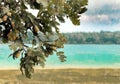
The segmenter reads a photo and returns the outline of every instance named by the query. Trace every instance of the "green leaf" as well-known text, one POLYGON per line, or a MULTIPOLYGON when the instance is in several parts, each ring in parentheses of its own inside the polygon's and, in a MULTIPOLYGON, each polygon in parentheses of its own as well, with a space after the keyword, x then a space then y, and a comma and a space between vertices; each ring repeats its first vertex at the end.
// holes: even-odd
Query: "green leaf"
POLYGON ((18 49, 18 45, 20 50, 21 48, 22 50, 23 46, 20 42, 16 42, 11 44, 10 43, 9 47, 11 50, 16 51, 18 49))
POLYGON ((82 5, 80 6, 84 6, 88 5, 88 0, 81 0, 79 3, 82 5))
POLYGON ((32 3, 34 4, 32 5, 34 5, 36 9, 40 9, 41 5, 42 4, 36 2, 36 1, 32 3))
POLYGON ((67 60, 65 58, 67 57, 63 55, 64 56, 60 56, 59 58, 61 62, 65 62, 67 60))
POLYGON ((87 9, 88 8, 85 7, 81 8, 81 10, 77 13, 81 14, 87 11, 87 9))
POLYGON ((72 17, 70 17, 70 19, 74 25, 80 25, 80 20, 76 18, 72 17))
POLYGON ((37 44, 37 42, 35 38, 32 40, 32 44, 35 45, 37 44))
POLYGON ((23 0, 21 0, 21 8, 23 9, 27 9, 27 8, 23 0))
POLYGON ((62 15, 57 15, 57 19, 61 22, 64 23, 65 21, 65 20, 62 15))
POLYGON ((8 39, 4 38, 2 38, 2 42, 4 43, 8 43, 8 39))
POLYGON ((49 42, 53 42, 57 40, 58 39, 59 39, 58 35, 55 33, 50 34, 52 33, 48 33, 48 38, 49 42))
POLYGON ((58 55, 61 62, 67 61, 66 60, 66 56, 65 56, 63 51, 60 51, 56 53, 57 55, 57 57, 58 55))
POLYGON ((59 56, 64 55, 64 52, 62 51, 58 51, 60 52, 57 52, 58 57, 59 56))

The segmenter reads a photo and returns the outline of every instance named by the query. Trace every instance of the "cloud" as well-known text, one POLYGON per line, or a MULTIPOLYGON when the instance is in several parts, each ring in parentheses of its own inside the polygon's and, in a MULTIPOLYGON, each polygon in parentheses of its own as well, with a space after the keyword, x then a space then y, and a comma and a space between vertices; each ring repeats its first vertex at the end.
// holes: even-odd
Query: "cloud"
POLYGON ((88 6, 90 10, 91 9, 94 8, 98 9, 105 5, 108 5, 115 6, 115 5, 119 7, 120 1, 120 0, 89 0, 88 6))
POLYGON ((100 14, 102 15, 97 15, 97 19, 101 20, 99 21, 105 21, 103 20, 108 21, 109 21, 109 16, 104 14, 100 14))
POLYGON ((109 16, 104 14, 99 15, 101 14, 99 14, 94 16, 90 15, 83 15, 81 19, 83 21, 88 22, 92 21, 90 22, 97 21, 105 21, 103 20, 108 21, 109 21, 109 16))
POLYGON ((88 10, 83 16, 82 14, 81 21, 83 21, 85 23, 95 25, 114 25, 119 23, 120 21, 120 8, 119 3, 120 5, 120 0, 113 0, 115 1, 111 0, 98 0, 100 1, 96 0, 89 0, 88 9, 88 10))

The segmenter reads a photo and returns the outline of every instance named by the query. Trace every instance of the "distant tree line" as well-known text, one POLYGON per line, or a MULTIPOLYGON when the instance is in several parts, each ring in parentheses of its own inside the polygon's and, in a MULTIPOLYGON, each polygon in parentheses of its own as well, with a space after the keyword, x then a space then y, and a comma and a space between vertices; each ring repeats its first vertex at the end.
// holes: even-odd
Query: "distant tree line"
MULTIPOLYGON (((120 44, 120 31, 114 32, 102 31, 100 32, 82 32, 70 33, 66 33, 62 34, 66 37, 67 41, 67 44, 120 44)), ((33 42, 31 41, 33 38, 33 34, 30 33, 32 32, 28 32, 28 38, 23 40, 25 41, 24 42, 28 44, 31 43, 33 42)))
POLYGON ((68 42, 66 43, 71 44, 120 44, 120 31, 114 32, 103 31, 99 32, 85 32, 71 33, 64 33, 65 37, 66 37, 68 42))

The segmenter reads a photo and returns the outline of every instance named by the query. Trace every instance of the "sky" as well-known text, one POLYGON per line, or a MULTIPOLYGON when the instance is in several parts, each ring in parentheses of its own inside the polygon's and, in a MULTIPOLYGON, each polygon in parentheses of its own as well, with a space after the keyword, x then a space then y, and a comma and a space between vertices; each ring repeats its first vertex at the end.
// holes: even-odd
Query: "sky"
POLYGON ((61 23, 60 27, 60 31, 63 32, 92 32, 107 31, 120 31, 120 0, 89 0, 88 5, 87 9, 88 8, 87 12, 84 13, 84 15, 83 13, 80 19, 81 21, 81 25, 79 26, 75 26, 71 23, 69 19, 66 19, 66 23, 61 23))

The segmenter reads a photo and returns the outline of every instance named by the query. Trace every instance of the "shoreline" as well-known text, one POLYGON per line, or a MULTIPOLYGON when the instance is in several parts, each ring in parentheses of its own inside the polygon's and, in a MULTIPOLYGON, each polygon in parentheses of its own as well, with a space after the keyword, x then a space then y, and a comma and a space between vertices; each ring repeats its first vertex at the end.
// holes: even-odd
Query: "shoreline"
MULTIPOLYGON (((116 65, 111 66, 113 65, 109 66, 111 65, 100 65, 102 66, 98 65, 93 66, 95 65, 91 66, 92 65, 74 65, 76 66, 70 65, 62 65, 64 66, 60 65, 56 66, 58 65, 46 65, 46 66, 42 68, 41 66, 35 66, 34 69, 120 69, 119 65, 120 65, 120 64, 115 64, 116 65)), ((19 70, 20 68, 19 64, 18 66, 12 66, 12 67, 10 66, 6 67, 8 66, 0 67, 0 70, 19 70)))
MULTIPOLYGON (((84 67, 74 68, 75 67, 71 68, 65 68, 61 67, 63 68, 59 67, 51 67, 49 68, 33 68, 36 70, 52 70, 56 69, 57 70, 70 69, 89 69, 93 70, 106 69, 120 69, 120 67, 91 67, 93 68, 88 67, 84 67)), ((19 70, 19 68, 0 68, 0 72, 2 70, 19 70)))

